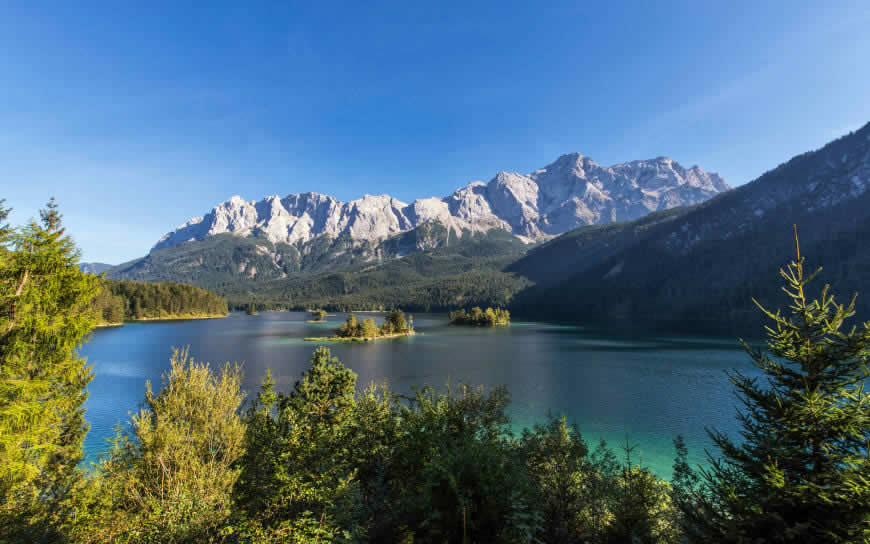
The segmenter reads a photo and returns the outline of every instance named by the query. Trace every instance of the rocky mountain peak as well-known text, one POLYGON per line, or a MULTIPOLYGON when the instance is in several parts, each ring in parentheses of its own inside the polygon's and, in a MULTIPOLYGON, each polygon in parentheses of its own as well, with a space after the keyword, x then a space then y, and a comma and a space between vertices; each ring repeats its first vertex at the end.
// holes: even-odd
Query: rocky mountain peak
POLYGON ((204 216, 192 219, 160 239, 153 250, 224 233, 246 236, 262 236, 272 241, 292 244, 323 236, 337 237, 345 233, 355 240, 378 240, 413 229, 426 222, 437 221, 452 229, 477 231, 501 228, 529 242, 549 237, 583 225, 634 219, 656 210, 701 202, 730 187, 716 174, 710 174, 695 166, 687 170, 667 156, 604 167, 578 152, 561 156, 551 164, 530 174, 499 172, 487 183, 475 181, 447 196, 423 198, 408 204, 387 195, 365 195, 360 199, 344 202, 328 195, 312 192, 268 197, 258 202, 249 202, 237 195, 216 206, 204 216))

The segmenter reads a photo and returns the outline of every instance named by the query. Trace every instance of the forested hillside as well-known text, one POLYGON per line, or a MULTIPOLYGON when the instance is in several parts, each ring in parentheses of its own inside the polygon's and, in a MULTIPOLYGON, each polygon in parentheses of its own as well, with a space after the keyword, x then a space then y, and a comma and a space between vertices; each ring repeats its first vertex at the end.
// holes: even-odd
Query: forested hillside
MULTIPOLYGON (((629 318, 670 329, 757 328, 758 318, 751 298, 776 306, 785 303, 785 294, 779 289, 776 272, 793 252, 795 224, 811 267, 824 266, 824 281, 837 284, 845 294, 865 290, 870 270, 870 192, 870 124, 860 130, 831 143, 818 151, 800 155, 748 184, 693 207, 667 211, 630 223, 578 229, 542 246, 508 268, 540 283, 517 296, 511 310, 519 315, 571 321, 598 321, 629 318)), ((870 318, 870 298, 859 299, 858 314, 864 319, 870 318)))
MULTIPOLYGON (((503 231, 493 230, 486 234, 470 234, 459 239, 451 238, 450 245, 416 253, 380 264, 374 263, 362 264, 334 273, 308 274, 256 284, 238 283, 220 289, 233 308, 241 308, 250 300, 260 308, 289 308, 300 309, 320 307, 335 311, 374 309, 397 307, 412 311, 442 311, 464 305, 470 306, 488 304, 506 305, 515 293, 529 285, 528 281, 515 274, 504 272, 503 268, 526 251, 526 245, 503 231)), ((389 241, 398 251, 407 240, 398 239, 389 241)))
POLYGON ((171 282, 156 283, 132 281, 120 281, 101 279, 102 289, 92 303, 103 323, 110 324, 119 323, 126 320, 149 319, 161 319, 215 316, 225 315, 228 311, 226 300, 216 294, 194 286, 171 282))
POLYGON ((299 245, 273 244, 264 239, 235 237, 226 234, 154 251, 145 258, 113 268, 107 273, 108 277, 152 281, 181 281, 212 290, 227 297, 231 307, 242 309, 252 302, 260 309, 322 307, 334 310, 400 307, 416 311, 454 308, 459 305, 496 304, 504 306, 513 294, 528 284, 523 278, 502 271, 506 265, 525 253, 529 246, 507 232, 495 229, 486 233, 465 231, 459 235, 435 221, 378 243, 356 242, 346 236, 335 240, 324 237, 299 245))
MULTIPOLYGON (((109 278, 151 281, 178 281, 212 289, 220 288, 237 283, 253 283, 279 279, 294 275, 336 271, 357 264, 378 262, 380 249, 380 259, 387 260, 418 250, 435 248, 449 243, 447 230, 441 224, 426 224, 414 230, 377 243, 364 240, 356 241, 347 235, 336 238, 324 237, 294 244, 274 243, 263 237, 243 237, 226 234, 213 235, 205 239, 155 250, 144 257, 112 268, 106 272, 109 278)), ((455 241, 457 235, 453 232, 449 236, 455 241)))

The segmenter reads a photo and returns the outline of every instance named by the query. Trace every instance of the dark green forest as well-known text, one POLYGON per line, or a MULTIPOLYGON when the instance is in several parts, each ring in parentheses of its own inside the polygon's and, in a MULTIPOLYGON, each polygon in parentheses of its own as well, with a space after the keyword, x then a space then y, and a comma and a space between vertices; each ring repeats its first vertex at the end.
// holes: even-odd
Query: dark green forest
POLYGON ((112 324, 130 320, 217 316, 226 315, 228 311, 225 299, 213 293, 201 288, 173 282, 163 282, 157 283, 134 281, 119 281, 100 278, 101 290, 92 303, 94 309, 103 323, 112 324))

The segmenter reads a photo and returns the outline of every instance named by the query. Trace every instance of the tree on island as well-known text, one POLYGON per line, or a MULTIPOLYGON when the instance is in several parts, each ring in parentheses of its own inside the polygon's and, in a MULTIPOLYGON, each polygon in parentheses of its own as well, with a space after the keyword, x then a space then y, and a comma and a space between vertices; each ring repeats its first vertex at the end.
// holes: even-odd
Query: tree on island
POLYGON ((257 312, 255 307, 253 303, 249 303, 246 310, 246 314, 249 315, 257 315, 257 312))
POLYGON ((384 335, 388 334, 403 333, 408 331, 408 325, 403 310, 397 309, 388 313, 382 326, 382 331, 384 335))
POLYGON ((345 322, 341 324, 337 332, 337 335, 343 337, 357 337, 361 336, 361 326, 359 321, 354 314, 351 313, 348 317, 345 322))
POLYGON ((477 325, 484 326, 507 325, 510 323, 510 315, 508 310, 500 308, 488 308, 484 311, 479 307, 473 307, 469 313, 462 309, 449 313, 450 324, 467 325, 477 325))
POLYGON ((312 320, 317 321, 325 321, 328 314, 325 310, 321 309, 316 309, 311 311, 312 320))
POLYGON ((864 383, 870 374, 870 323, 865 323, 862 331, 841 331, 845 321, 854 315, 855 298, 846 306, 836 304, 826 285, 816 300, 807 300, 806 286, 821 270, 806 277, 795 232, 797 258, 780 272, 786 283, 784 290, 792 300, 787 316, 769 311, 755 301, 763 313, 773 322, 767 328, 769 354, 743 343, 754 365, 764 376, 762 383, 735 370, 729 375, 744 409, 737 414, 742 427, 740 442, 718 431, 709 432, 722 457, 710 458, 711 469, 701 472, 701 487, 692 490, 695 500, 681 500, 687 532, 697 542, 865 542, 870 536, 870 459, 867 452, 870 441, 870 399, 864 391, 864 383))
POLYGON ((402 310, 398 309, 390 312, 386 315, 384 323, 379 327, 375 325, 374 321, 370 318, 365 319, 361 322, 356 318, 354 314, 350 314, 345 322, 341 325, 337 331, 337 336, 344 338, 373 338, 394 335, 408 334, 413 333, 413 329, 408 323, 402 310))
POLYGON ((360 335, 363 337, 374 337, 378 336, 379 332, 378 328, 375 324, 374 320, 370 318, 367 318, 362 321, 361 326, 360 335))

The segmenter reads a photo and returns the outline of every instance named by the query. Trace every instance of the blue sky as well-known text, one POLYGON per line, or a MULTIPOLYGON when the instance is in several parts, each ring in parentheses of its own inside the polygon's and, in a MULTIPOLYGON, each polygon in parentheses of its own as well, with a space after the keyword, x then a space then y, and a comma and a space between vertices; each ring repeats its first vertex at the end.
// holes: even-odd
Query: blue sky
POLYGON ((731 185, 743 184, 778 164, 870 121, 870 2, 698 2, 275 2, 203 2, 196 8, 181 2, 3 2, 0 6, 0 193, 14 209, 13 222, 25 222, 51 194, 57 197, 69 229, 83 250, 83 260, 117 263, 143 255, 162 234, 235 194, 250 200, 305 191, 326 192, 344 200, 385 192, 403 200, 448 193, 472 180, 488 180, 499 170, 528 172, 548 164, 563 153, 578 151, 605 165, 663 155, 722 174, 731 185))

